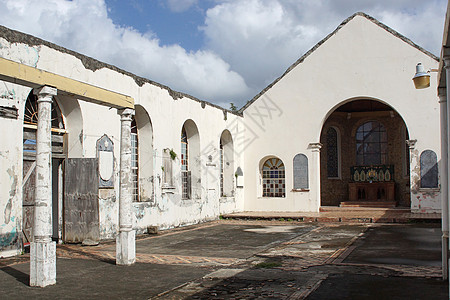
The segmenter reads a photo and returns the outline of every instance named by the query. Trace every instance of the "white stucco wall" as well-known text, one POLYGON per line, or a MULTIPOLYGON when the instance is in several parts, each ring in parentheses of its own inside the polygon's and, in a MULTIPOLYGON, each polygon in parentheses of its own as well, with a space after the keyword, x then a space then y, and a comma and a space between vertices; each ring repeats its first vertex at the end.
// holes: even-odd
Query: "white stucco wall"
MULTIPOLYGON (((432 72, 431 87, 423 90, 415 90, 412 80, 417 62, 422 62, 426 68, 437 68, 438 62, 364 17, 357 15, 289 72, 244 111, 245 122, 254 132, 255 140, 246 148, 245 168, 247 172, 245 178, 245 210, 310 211, 317 211, 319 207, 317 191, 314 181, 319 170, 312 166, 313 158, 309 143, 319 143, 322 125, 333 110, 347 101, 358 99, 370 99, 377 100, 389 105, 403 117, 408 129, 410 139, 417 139, 416 149, 420 153, 426 149, 432 149, 440 158, 439 133, 439 106, 436 91, 436 75, 432 72), (259 161, 270 154, 283 160, 286 168, 286 198, 261 198, 259 171, 259 161), (292 160, 297 153, 303 153, 309 158, 310 192, 292 192, 293 184, 292 160), (267 114, 267 105, 273 109, 267 114)), ((440 209, 438 193, 427 200, 426 206, 432 209, 440 209)), ((411 196, 412 208, 416 207, 417 193, 411 196)))
MULTIPOLYGON (((150 201, 133 203, 135 226, 138 232, 145 232, 148 226, 158 226, 162 229, 196 223, 207 220, 218 218, 220 213, 229 213, 240 209, 243 205, 243 193, 236 192, 219 202, 219 143, 222 132, 228 128, 234 140, 241 117, 203 102, 188 98, 183 95, 173 98, 169 93, 168 89, 148 82, 139 87, 134 78, 104 67, 94 71, 86 69, 77 57, 44 45, 30 46, 24 43, 11 43, 0 37, 0 53, 1 57, 26 64, 34 67, 133 97, 136 105, 140 105, 149 116, 153 130, 153 149, 139 160, 144 166, 147 159, 153 162, 153 174, 154 183, 149 185, 153 190, 154 197, 150 201), (201 174, 201 199, 181 200, 180 161, 181 144, 180 140, 182 124, 188 119, 192 120, 198 128, 200 140, 200 154, 198 162, 201 174), (179 156, 173 163, 173 173, 175 189, 165 190, 161 188, 163 149, 173 149, 179 156)), ((100 231, 102 238, 114 238, 118 227, 118 204, 120 133, 120 118, 115 109, 78 100, 73 97, 58 95, 56 100, 61 108, 67 131, 67 139, 68 157, 96 157, 96 141, 105 134, 114 142, 115 172, 115 180, 114 189, 99 189, 99 209, 100 231)), ((1 105, 6 106, 14 103, 19 109, 19 120, 0 118, 2 136, 13 134, 18 137, 2 143, 0 148, 1 178, 0 188, 2 195, 0 199, 1 220, 0 225, 0 234, 8 239, 11 233, 21 231, 22 200, 21 198, 22 156, 23 107, 30 89, 18 86, 14 89, 14 97, 8 98, 7 91, 13 85, 3 82, 0 93, 7 95, 1 99, 1 105), (6 208, 12 211, 10 221, 4 219, 6 208)), ((243 167, 243 158, 239 144, 235 142, 234 167, 243 167)))

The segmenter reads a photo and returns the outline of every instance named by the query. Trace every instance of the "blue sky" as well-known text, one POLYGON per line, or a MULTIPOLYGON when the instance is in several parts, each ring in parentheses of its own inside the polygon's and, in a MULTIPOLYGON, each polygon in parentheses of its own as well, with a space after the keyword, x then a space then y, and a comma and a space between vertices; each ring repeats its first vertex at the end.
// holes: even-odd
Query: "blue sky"
POLYGON ((231 101, 240 107, 279 76, 294 62, 347 18, 356 12, 363 11, 401 33, 434 54, 439 55, 447 1, 442 0, 226 0, 22 0, 0 0, 0 25, 28 33, 142 76, 198 98, 229 108, 231 101))

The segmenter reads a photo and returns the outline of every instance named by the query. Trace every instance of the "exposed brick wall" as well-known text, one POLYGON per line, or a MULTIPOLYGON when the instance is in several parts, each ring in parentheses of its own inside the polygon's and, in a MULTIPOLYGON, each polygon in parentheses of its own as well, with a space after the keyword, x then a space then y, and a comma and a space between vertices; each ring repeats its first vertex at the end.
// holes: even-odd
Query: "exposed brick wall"
POLYGON ((323 145, 321 152, 321 206, 338 206, 341 201, 348 201, 348 184, 350 181, 350 167, 356 165, 356 144, 355 137, 357 128, 365 122, 374 120, 383 124, 386 130, 388 138, 388 159, 387 164, 394 165, 394 180, 396 184, 395 195, 398 206, 410 207, 410 197, 409 176, 405 175, 404 164, 408 169, 410 164, 406 164, 402 161, 409 159, 404 157, 406 146, 403 131, 405 127, 404 122, 400 116, 394 112, 392 116, 387 112, 378 112, 354 113, 350 115, 343 113, 336 112, 331 114, 323 126, 320 141, 323 145), (337 128, 340 134, 341 156, 341 175, 339 179, 327 178, 327 148, 326 133, 330 126, 337 128))

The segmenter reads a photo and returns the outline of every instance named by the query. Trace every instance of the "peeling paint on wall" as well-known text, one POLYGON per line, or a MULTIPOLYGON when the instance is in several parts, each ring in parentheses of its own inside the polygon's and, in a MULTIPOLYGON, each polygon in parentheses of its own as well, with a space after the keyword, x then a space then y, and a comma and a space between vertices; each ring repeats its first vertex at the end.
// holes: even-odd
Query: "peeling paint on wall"
POLYGON ((12 202, 14 198, 16 195, 18 187, 17 188, 18 177, 17 179, 17 174, 15 174, 15 168, 13 167, 12 169, 8 169, 7 172, 11 179, 12 177, 12 181, 9 193, 9 199, 5 207, 4 212, 4 220, 5 224, 9 224, 11 218, 12 202))

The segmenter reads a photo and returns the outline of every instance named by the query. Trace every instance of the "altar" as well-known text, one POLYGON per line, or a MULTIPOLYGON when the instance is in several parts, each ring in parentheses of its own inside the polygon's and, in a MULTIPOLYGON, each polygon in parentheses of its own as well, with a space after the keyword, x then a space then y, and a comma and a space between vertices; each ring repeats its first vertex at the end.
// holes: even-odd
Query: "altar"
POLYGON ((382 165, 378 166, 363 167, 359 166, 351 168, 352 179, 349 183, 349 202, 395 202, 395 183, 393 180, 393 165, 382 165))

